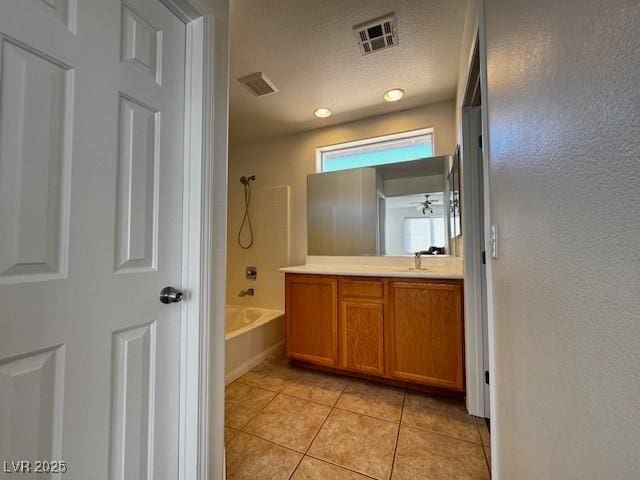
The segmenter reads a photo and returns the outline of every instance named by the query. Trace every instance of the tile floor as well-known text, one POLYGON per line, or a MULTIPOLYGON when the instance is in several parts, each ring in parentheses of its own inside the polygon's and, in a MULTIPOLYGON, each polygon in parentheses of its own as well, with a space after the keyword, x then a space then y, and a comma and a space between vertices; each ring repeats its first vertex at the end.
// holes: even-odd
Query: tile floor
POLYGON ((483 420, 467 415, 461 402, 334 375, 299 369, 288 365, 286 358, 280 355, 266 361, 228 386, 226 390, 226 424, 225 431, 227 480, 363 480, 374 479, 489 480, 489 433, 483 420))

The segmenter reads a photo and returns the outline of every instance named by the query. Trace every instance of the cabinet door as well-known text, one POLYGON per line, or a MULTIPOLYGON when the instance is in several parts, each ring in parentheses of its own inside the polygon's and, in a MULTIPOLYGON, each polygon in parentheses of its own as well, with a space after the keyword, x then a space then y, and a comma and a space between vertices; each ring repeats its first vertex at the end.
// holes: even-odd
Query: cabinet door
POLYGON ((389 351, 389 369, 391 377, 442 388, 464 391, 463 333, 461 285, 456 283, 408 282, 392 281, 391 286, 390 305, 388 323, 389 351))
POLYGON ((363 303, 355 301, 342 301, 340 317, 340 367, 346 369, 364 372, 364 373, 382 375, 384 374, 383 340, 383 305, 379 303, 363 303))
POLYGON ((300 360, 326 366, 337 366, 338 352, 338 346, 337 325, 338 321, 337 302, 337 278, 328 276, 294 275, 286 274, 286 324, 287 336, 286 340, 287 356, 300 360))

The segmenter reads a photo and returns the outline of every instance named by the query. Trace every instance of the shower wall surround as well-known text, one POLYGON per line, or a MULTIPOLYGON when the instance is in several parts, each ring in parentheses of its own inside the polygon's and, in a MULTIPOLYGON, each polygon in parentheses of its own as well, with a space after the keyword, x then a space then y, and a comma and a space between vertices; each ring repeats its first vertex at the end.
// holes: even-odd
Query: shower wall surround
POLYGON ((260 187, 260 178, 252 186, 252 196, 249 210, 253 228, 254 242, 250 249, 241 249, 237 242, 237 236, 242 220, 242 210, 244 205, 243 190, 239 189, 230 190, 229 205, 243 206, 229 214, 228 227, 227 304, 259 306, 258 307, 284 310, 281 288, 282 276, 278 269, 289 264, 289 186, 260 187), (257 270, 257 280, 245 279, 245 270, 246 266, 255 266, 257 270), (239 298, 238 291, 253 287, 256 295, 239 298))

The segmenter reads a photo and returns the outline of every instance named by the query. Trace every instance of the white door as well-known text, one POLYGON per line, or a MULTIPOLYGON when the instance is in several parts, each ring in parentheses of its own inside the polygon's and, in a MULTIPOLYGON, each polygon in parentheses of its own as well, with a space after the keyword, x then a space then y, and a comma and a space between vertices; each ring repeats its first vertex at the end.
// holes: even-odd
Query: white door
MULTIPOLYGON (((158 293, 165 286, 181 287, 184 129, 185 25, 157 0, 0 0, 0 470, 13 468, 12 460, 63 460, 68 466, 64 479, 176 479, 178 467, 180 303, 161 304, 158 293)), ((3 474, 10 478, 27 478, 31 476, 3 474)))

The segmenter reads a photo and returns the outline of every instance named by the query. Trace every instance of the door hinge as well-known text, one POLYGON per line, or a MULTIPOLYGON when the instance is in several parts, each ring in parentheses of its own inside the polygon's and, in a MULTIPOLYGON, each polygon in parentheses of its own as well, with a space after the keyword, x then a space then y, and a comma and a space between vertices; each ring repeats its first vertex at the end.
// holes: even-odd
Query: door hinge
POLYGON ((490 383, 490 381, 489 370, 485 370, 485 382, 488 386, 490 383))
POLYGON ((482 264, 485 264, 486 266, 486 252, 487 251, 483 250, 481 256, 482 254, 482 264))
POLYGON ((482 150, 483 146, 482 135, 479 135, 478 140, 478 144, 480 149, 482 150))

